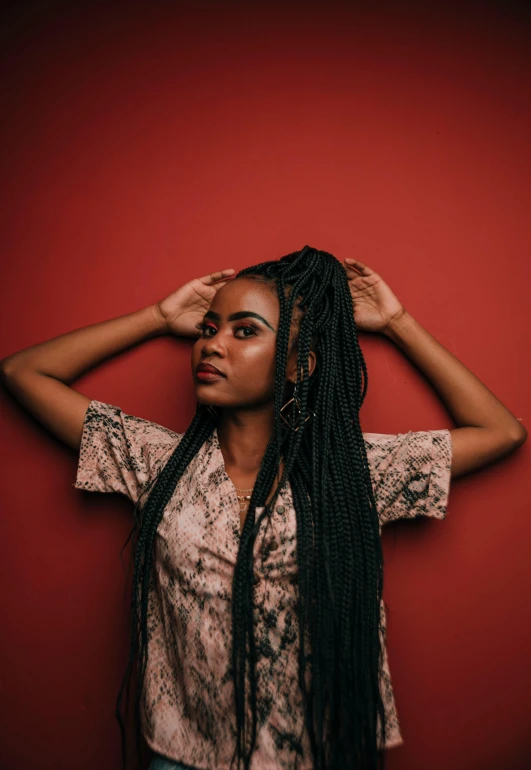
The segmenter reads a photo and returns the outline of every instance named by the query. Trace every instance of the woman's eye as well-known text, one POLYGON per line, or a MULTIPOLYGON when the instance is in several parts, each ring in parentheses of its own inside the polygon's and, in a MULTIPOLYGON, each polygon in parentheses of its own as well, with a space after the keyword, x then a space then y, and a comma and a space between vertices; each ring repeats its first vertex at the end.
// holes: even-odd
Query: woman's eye
MULTIPOLYGON (((257 329, 251 324, 238 325, 234 330, 234 334, 237 338, 244 339, 255 335, 257 329)), ((200 332, 202 337, 213 337, 217 332, 217 328, 209 322, 201 322, 195 325, 200 332)))
POLYGON ((240 332, 243 332, 239 335, 241 339, 242 338, 247 338, 255 335, 255 328, 251 325, 239 325, 235 330, 235 335, 240 332))
POLYGON ((211 332, 210 331, 216 332, 216 328, 212 325, 208 323, 204 322, 201 322, 196 325, 197 329, 201 332, 202 336, 213 336, 207 332, 211 332))

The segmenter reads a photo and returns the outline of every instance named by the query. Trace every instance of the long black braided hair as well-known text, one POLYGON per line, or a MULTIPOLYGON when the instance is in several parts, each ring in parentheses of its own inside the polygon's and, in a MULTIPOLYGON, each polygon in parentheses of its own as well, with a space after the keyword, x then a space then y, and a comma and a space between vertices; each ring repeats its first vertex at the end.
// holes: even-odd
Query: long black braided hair
MULTIPOLYGON (((378 519, 359 413, 367 391, 368 374, 359 343, 345 268, 332 254, 306 246, 302 250, 242 270, 236 276, 264 282, 276 291, 281 309, 277 336, 274 427, 259 470, 241 535, 233 582, 232 605, 232 672, 234 683, 237 737, 234 757, 238 766, 248 770, 257 735, 257 701, 256 652, 253 623, 253 546, 264 517, 271 516, 279 491, 290 482, 296 516, 298 581, 299 681, 305 706, 304 715, 316 770, 373 770, 384 767, 386 716, 380 689, 385 631, 381 623, 380 604, 383 594, 383 558, 378 519), (293 318, 297 318, 297 400, 300 413, 297 431, 287 427, 280 413, 286 397, 286 364, 292 344, 293 318), (316 353, 317 367, 310 378, 308 360, 311 349, 316 353), (271 498, 282 457, 284 462, 283 473, 271 498), (259 516, 254 513, 257 507, 265 508, 259 516)), ((131 643, 129 663, 117 701, 116 713, 122 733, 122 757, 125 766, 125 730, 119 707, 134 663, 138 659, 138 680, 135 712, 138 742, 140 701, 147 660, 148 604, 155 532, 180 477, 216 426, 216 417, 203 405, 198 406, 193 420, 166 464, 142 494, 152 489, 145 503, 135 507, 134 569, 131 614, 131 643)))

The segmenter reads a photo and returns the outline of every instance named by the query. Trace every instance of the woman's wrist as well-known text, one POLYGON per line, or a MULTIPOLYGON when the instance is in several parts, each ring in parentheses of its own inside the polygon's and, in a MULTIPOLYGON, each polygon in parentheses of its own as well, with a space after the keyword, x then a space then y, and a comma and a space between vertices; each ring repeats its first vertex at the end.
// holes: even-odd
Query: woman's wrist
POLYGON ((166 319, 161 311, 159 302, 157 302, 149 306, 155 320, 154 336, 163 335, 169 333, 169 331, 166 319))
POLYGON ((400 340, 403 333, 414 320, 405 308, 401 308, 403 309, 393 317, 388 324, 381 332, 395 343, 400 340))

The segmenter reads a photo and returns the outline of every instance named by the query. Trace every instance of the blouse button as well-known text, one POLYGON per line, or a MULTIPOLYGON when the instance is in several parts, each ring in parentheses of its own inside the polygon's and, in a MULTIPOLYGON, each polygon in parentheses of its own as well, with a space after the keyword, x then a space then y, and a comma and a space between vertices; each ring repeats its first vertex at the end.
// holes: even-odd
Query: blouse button
POLYGON ((268 546, 268 550, 271 552, 272 551, 276 551, 277 550, 279 546, 277 541, 274 539, 273 539, 269 542, 268 546))
POLYGON ((285 512, 285 507, 282 505, 278 505, 276 509, 278 513, 282 514, 283 513, 285 512))

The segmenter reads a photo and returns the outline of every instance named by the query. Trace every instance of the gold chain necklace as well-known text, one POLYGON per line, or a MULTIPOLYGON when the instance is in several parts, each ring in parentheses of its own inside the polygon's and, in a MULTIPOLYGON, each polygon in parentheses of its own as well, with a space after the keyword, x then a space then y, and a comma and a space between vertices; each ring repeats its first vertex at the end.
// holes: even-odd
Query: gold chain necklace
MULTIPOLYGON (((237 493, 237 498, 239 502, 241 512, 245 511, 247 505, 251 498, 251 494, 244 494, 238 495, 237 493)), ((251 489, 240 489, 235 487, 236 492, 245 493, 252 493, 254 489, 254 485, 251 489)), ((279 466, 278 477, 278 481, 280 482, 281 475, 280 472, 280 464, 279 466)))
MULTIPOLYGON (((247 507, 248 502, 251 498, 251 494, 246 494, 240 495, 236 494, 237 498, 239 502, 241 512, 245 511, 246 505, 247 507)), ((247 493, 252 493, 254 486, 253 488, 247 489, 240 489, 235 487, 236 492, 247 493)))

